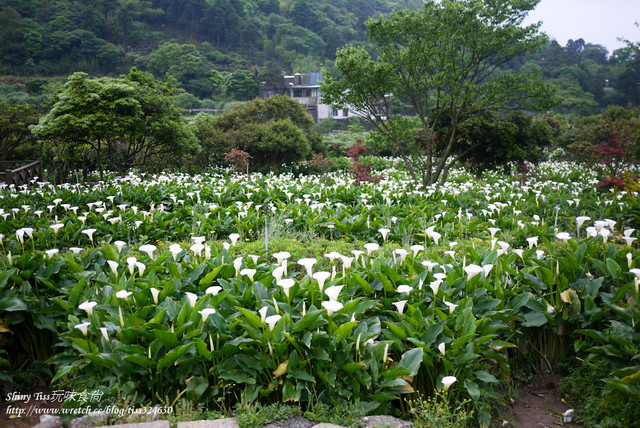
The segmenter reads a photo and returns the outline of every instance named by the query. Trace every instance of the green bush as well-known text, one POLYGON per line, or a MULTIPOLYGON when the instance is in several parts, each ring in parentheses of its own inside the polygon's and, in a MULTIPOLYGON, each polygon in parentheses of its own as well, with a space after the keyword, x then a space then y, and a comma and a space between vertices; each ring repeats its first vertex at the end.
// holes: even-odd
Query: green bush
POLYGON ((564 378, 560 388, 560 393, 565 397, 568 404, 576 408, 576 419, 587 427, 600 428, 634 427, 640 418, 640 407, 637 400, 616 399, 616 391, 614 387, 603 382, 604 378, 608 377, 614 368, 603 358, 589 362, 578 362, 578 367, 573 370, 570 375, 564 378))

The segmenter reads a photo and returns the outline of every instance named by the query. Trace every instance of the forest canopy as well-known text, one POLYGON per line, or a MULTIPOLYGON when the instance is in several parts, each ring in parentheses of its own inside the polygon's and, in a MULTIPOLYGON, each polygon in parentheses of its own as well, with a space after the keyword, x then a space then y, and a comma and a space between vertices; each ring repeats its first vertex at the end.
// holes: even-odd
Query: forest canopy
MULTIPOLYGON (((343 46, 367 46, 365 22, 369 17, 378 17, 403 9, 419 11, 424 3, 419 0, 193 0, 180 2, 165 0, 97 0, 90 2, 74 0, 0 0, 0 75, 19 76, 29 82, 45 77, 64 76, 80 71, 93 75, 117 76, 135 67, 140 70, 152 72, 155 78, 165 80, 171 74, 176 80, 176 86, 190 95, 180 97, 182 106, 190 108, 210 107, 217 102, 233 100, 246 101, 257 96, 259 83, 278 84, 284 74, 317 71, 323 67, 332 72, 337 50, 343 46)), ((554 111, 573 117, 597 114, 611 105, 634 107, 640 103, 640 50, 634 41, 612 52, 576 34, 574 39, 563 41, 551 40, 538 51, 519 56, 503 66, 507 71, 536 72, 558 87, 563 101, 554 111)), ((7 84, 0 78, 0 101, 39 103, 46 88, 41 82, 28 88, 7 84)))

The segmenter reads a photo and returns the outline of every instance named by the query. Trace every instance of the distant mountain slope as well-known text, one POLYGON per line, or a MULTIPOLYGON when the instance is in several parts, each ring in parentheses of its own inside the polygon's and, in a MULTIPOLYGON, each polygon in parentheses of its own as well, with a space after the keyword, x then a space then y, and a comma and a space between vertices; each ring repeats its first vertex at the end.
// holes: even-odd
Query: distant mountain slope
POLYGON ((347 43, 365 39, 363 23, 367 17, 406 7, 417 9, 422 4, 420 0, 127 0, 0 0, 0 73, 20 75, 60 75, 80 70, 95 74, 119 73, 127 71, 133 65, 146 69, 146 57, 164 43, 194 44, 207 60, 224 69, 249 68, 271 62, 285 69, 300 68, 332 58, 337 48, 347 43))

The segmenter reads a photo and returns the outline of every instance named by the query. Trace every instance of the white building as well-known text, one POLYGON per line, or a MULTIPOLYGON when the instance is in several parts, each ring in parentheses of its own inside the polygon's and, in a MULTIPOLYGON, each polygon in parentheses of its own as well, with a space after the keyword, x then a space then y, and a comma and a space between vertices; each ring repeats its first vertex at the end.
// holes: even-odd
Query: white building
POLYGON ((260 85, 260 97, 263 99, 277 95, 285 95, 294 99, 305 107, 308 113, 312 116, 315 123, 325 119, 344 120, 358 116, 348 109, 332 109, 330 105, 320 103, 322 94, 320 90, 320 83, 322 80, 321 72, 303 73, 297 73, 294 75, 284 76, 283 86, 268 86, 263 81, 260 85))

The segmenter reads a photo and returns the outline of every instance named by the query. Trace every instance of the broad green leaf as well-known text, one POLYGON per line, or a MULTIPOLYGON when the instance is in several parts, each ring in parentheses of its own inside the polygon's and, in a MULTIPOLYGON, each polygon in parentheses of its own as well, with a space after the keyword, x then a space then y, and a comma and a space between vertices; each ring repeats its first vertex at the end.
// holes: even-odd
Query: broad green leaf
POLYGON ((186 394, 187 398, 193 402, 198 402, 202 396, 209 386, 208 379, 199 376, 189 379, 187 385, 187 392, 186 394))
POLYGON ((257 329, 261 330, 265 325, 260 317, 252 310, 241 307, 237 307, 236 309, 243 314, 246 319, 250 325, 257 329))
POLYGON ((179 342, 176 334, 168 330, 154 330, 153 333, 156 338, 161 341, 164 346, 169 350, 170 350, 178 346, 179 342))
POLYGON ((379 279, 382 284, 384 290, 388 293, 396 293, 396 290, 394 286, 391 282, 384 274, 380 273, 381 274, 377 275, 377 279, 379 279))
POLYGON ((193 342, 178 347, 173 349, 166 354, 158 363, 156 370, 157 375, 161 375, 161 371, 175 363, 181 356, 194 346, 193 342))
POLYGON ((478 413, 477 421, 478 421, 480 427, 483 428, 489 428, 491 421, 492 417, 491 416, 491 412, 485 409, 481 409, 478 413))
POLYGON ((21 299, 16 296, 8 296, 0 299, 0 313, 5 312, 26 311, 28 307, 21 299))
POLYGON ((590 281, 587 281, 583 295, 584 294, 585 294, 595 299, 598 295, 599 290, 603 283, 604 279, 605 278, 601 277, 590 281))
POLYGON ((530 297, 529 293, 524 292, 518 295, 514 298, 510 300, 506 306, 507 309, 511 309, 515 312, 522 308, 522 307, 528 303, 530 297))
POLYGON ((17 270, 12 268, 13 269, 7 269, 0 272, 0 289, 4 288, 8 282, 9 278, 17 272, 17 270))
POLYGON ((498 383, 497 379, 493 375, 486 371, 482 370, 479 370, 475 372, 475 373, 478 378, 479 379, 484 382, 489 383, 498 383))
POLYGON ((128 355, 123 358, 124 362, 125 361, 131 362, 146 368, 152 367, 156 365, 156 362, 143 355, 128 355))
POLYGON ((547 323, 547 318, 543 312, 527 312, 523 317, 525 322, 522 322, 522 326, 527 327, 539 327, 547 323))
POLYGON ((299 381, 304 381, 314 383, 316 382, 315 378, 308 372, 304 370, 299 368, 295 368, 295 369, 290 368, 288 371, 288 378, 293 378, 299 381))
POLYGON ((357 321, 353 321, 351 322, 345 323, 339 326, 336 330, 334 334, 337 341, 338 341, 343 338, 350 336, 351 332, 353 329, 358 323, 357 321))
POLYGON ((293 385, 289 382, 285 382, 283 388, 282 392, 283 402, 295 401, 295 402, 299 401, 301 393, 295 389, 293 385))
POLYGON ((69 365, 61 366, 56 373, 51 382, 53 383, 63 377, 71 373, 77 369, 78 367, 74 364, 69 365))
POLYGON ((621 273, 621 269, 617 262, 613 259, 612 260, 611 258, 606 260, 606 264, 608 273, 612 277, 617 280, 620 279, 621 273))
POLYGON ((390 367, 382 372, 381 374, 383 377, 392 379, 399 378, 405 376, 411 375, 411 371, 407 368, 399 365, 395 365, 390 367))
POLYGON ((397 339, 403 341, 407 339, 407 335, 404 329, 391 322, 387 321, 384 321, 384 325, 388 328, 388 331, 392 334, 392 338, 397 339))
POLYGON ((472 361, 480 357, 478 354, 470 352, 461 352, 454 356, 453 360, 452 358, 452 363, 453 361, 455 367, 457 367, 465 365, 471 361, 472 361))
POLYGON ((531 285, 535 287, 538 292, 541 292, 547 290, 547 286, 539 279, 535 276, 530 274, 523 271, 521 271, 522 275, 526 278, 531 285))
POLYGON ((445 325, 445 321, 439 321, 438 323, 432 324, 428 326, 425 334, 422 339, 426 347, 430 347, 442 333, 445 325))
POLYGON ((199 282, 200 287, 201 286, 207 286, 213 283, 214 280, 220 272, 225 266, 226 265, 220 265, 215 268, 201 279, 199 282))
POLYGON ((243 371, 239 370, 226 370, 223 372, 219 373, 220 378, 232 381, 238 384, 255 384, 256 382, 255 377, 248 374, 243 371))
POLYGON ((167 309, 165 308, 158 312, 147 324, 148 325, 157 325, 161 324, 167 311, 167 309))
POLYGON ((467 391, 471 397, 473 401, 477 401, 480 397, 480 389, 476 383, 469 379, 465 379, 464 381, 464 385, 467 391))
POLYGON ((407 351, 403 354, 399 363, 399 366, 406 368, 409 372, 409 376, 415 376, 418 372, 423 359, 424 352, 422 348, 415 348, 407 351))
POLYGON ((351 273, 351 278, 355 279, 360 287, 367 293, 370 294, 376 293, 375 292, 371 287, 367 281, 362 278, 362 277, 355 273, 351 273))
POLYGON ((209 345, 202 340, 198 338, 194 338, 193 341, 195 344, 196 348, 198 352, 198 355, 206 360, 210 359, 212 354, 209 348, 209 345))
POLYGON ((348 373, 354 373, 358 371, 365 370, 366 370, 367 366, 363 363, 351 362, 346 364, 341 368, 344 370, 348 373))

